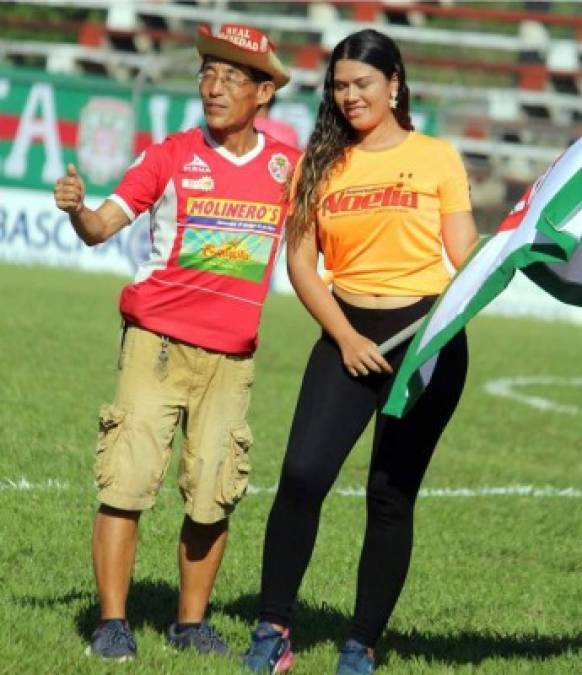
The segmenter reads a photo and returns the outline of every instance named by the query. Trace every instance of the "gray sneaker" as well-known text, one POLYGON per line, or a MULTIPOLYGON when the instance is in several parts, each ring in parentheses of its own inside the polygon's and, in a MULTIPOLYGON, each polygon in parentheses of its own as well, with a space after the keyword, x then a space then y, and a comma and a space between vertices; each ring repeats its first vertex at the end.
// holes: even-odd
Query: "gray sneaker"
POLYGON ((247 673, 252 672, 264 675, 272 675, 278 673, 286 673, 290 671, 293 665, 294 657, 291 647, 290 633, 288 628, 281 632, 276 630, 269 622, 261 622, 251 634, 251 644, 242 661, 242 672, 247 673))
POLYGON ((117 619, 110 619, 102 622, 92 634, 90 643, 84 653, 89 656, 100 656, 101 658, 122 661, 130 660, 136 657, 137 650, 137 646, 133 635, 126 621, 117 619))
POLYGON ((228 656, 233 656, 226 644, 210 624, 203 620, 198 626, 189 626, 182 630, 178 630, 178 624, 174 623, 169 626, 167 637, 171 645, 180 650, 192 648, 203 654, 213 653, 228 656))
POLYGON ((368 653, 367 647, 354 639, 349 639, 344 644, 341 650, 336 672, 336 675, 372 675, 374 672, 374 660, 368 653))

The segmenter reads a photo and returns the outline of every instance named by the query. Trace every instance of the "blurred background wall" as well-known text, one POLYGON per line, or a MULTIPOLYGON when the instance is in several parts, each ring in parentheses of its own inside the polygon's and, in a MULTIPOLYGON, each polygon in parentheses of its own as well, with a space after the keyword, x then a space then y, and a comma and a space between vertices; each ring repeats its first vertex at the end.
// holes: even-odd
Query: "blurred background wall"
POLYGON ((307 142, 319 102, 322 79, 330 49, 345 35, 367 26, 386 32, 399 43, 405 60, 412 97, 413 120, 418 130, 449 138, 463 154, 469 173, 477 222, 482 233, 492 231, 523 191, 582 131, 582 5, 577 2, 456 2, 452 0, 352 2, 343 1, 244 2, 228 0, 157 0, 145 1, 95 0, 16 2, 0 1, 0 260, 67 265, 131 274, 148 248, 147 217, 104 246, 87 249, 74 237, 65 215, 53 208, 51 191, 54 181, 64 173, 67 161, 75 161, 86 181, 90 204, 108 195, 127 166, 142 149, 171 132, 195 126, 203 119, 194 77, 199 65, 193 48, 196 24, 248 23, 259 26, 272 37, 293 74, 291 83, 281 91, 270 115, 293 126, 300 146, 307 142))

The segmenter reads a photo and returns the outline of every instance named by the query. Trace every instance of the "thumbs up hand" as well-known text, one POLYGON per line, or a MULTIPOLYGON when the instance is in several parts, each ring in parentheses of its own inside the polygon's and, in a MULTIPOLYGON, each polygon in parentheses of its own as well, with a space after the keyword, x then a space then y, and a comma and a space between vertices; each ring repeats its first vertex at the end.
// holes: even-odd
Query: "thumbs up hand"
POLYGON ((85 188, 84 182, 73 163, 67 163, 67 175, 58 179, 54 188, 54 195, 56 206, 60 209, 72 215, 78 214, 83 210, 84 206, 85 188))

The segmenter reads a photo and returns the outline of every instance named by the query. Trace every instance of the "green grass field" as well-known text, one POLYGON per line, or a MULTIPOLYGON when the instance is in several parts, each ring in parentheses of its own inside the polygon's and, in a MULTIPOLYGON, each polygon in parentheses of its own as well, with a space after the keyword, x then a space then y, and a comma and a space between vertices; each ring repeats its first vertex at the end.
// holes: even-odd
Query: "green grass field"
MULTIPOLYGON (((490 378, 526 375, 581 376, 581 328, 559 323, 479 317, 469 327, 471 361, 467 388, 456 415, 443 437, 423 487, 473 489, 478 496, 425 496, 419 499, 416 516, 416 544, 407 585, 379 648, 379 673, 416 674, 472 673, 501 675, 582 673, 582 415, 539 410, 485 393, 483 386, 490 378), (575 488, 574 497, 478 493, 481 488, 520 486, 575 488)), ((148 673, 238 673, 235 664, 166 650, 164 632, 175 612, 177 579, 175 543, 182 507, 175 483, 176 458, 156 508, 143 519, 139 551, 128 614, 139 643, 139 659, 132 664, 107 664, 86 658, 82 651, 98 617, 90 557, 90 535, 95 507, 92 468, 97 409, 113 396, 118 330, 117 299, 123 280, 110 276, 4 265, 0 267, 1 310, 0 319, 0 673, 148 673)), ((230 545, 213 596, 212 621, 234 647, 243 650, 256 615, 263 530, 278 472, 301 373, 317 329, 293 297, 271 297, 265 309, 251 417, 254 435, 252 486, 258 489, 243 501, 232 520, 230 545)), ((325 504, 317 547, 296 608, 293 629, 297 675, 334 674, 337 648, 345 636, 354 599, 355 572, 364 522, 364 498, 344 495, 334 491, 325 504)), ((363 487, 368 459, 368 435, 355 449, 338 480, 337 489, 363 487)), ((576 387, 558 386, 552 391, 537 385, 527 392, 582 408, 582 392, 576 387)))

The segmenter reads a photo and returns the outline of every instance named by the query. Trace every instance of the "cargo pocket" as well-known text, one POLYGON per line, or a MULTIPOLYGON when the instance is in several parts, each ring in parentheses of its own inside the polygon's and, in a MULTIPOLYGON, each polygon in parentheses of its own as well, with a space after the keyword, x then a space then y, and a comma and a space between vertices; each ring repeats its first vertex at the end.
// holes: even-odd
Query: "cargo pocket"
POLYGON ((96 452, 95 469, 95 479, 99 488, 102 489, 112 485, 114 478, 114 466, 115 446, 119 438, 123 422, 126 416, 126 411, 111 404, 105 404, 100 408, 99 419, 99 427, 96 452))
POLYGON ((245 495, 248 486, 250 469, 249 452, 252 442, 252 435, 249 425, 245 423, 231 428, 229 435, 229 445, 228 454, 221 468, 217 488, 216 502, 226 506, 233 506, 245 495))

